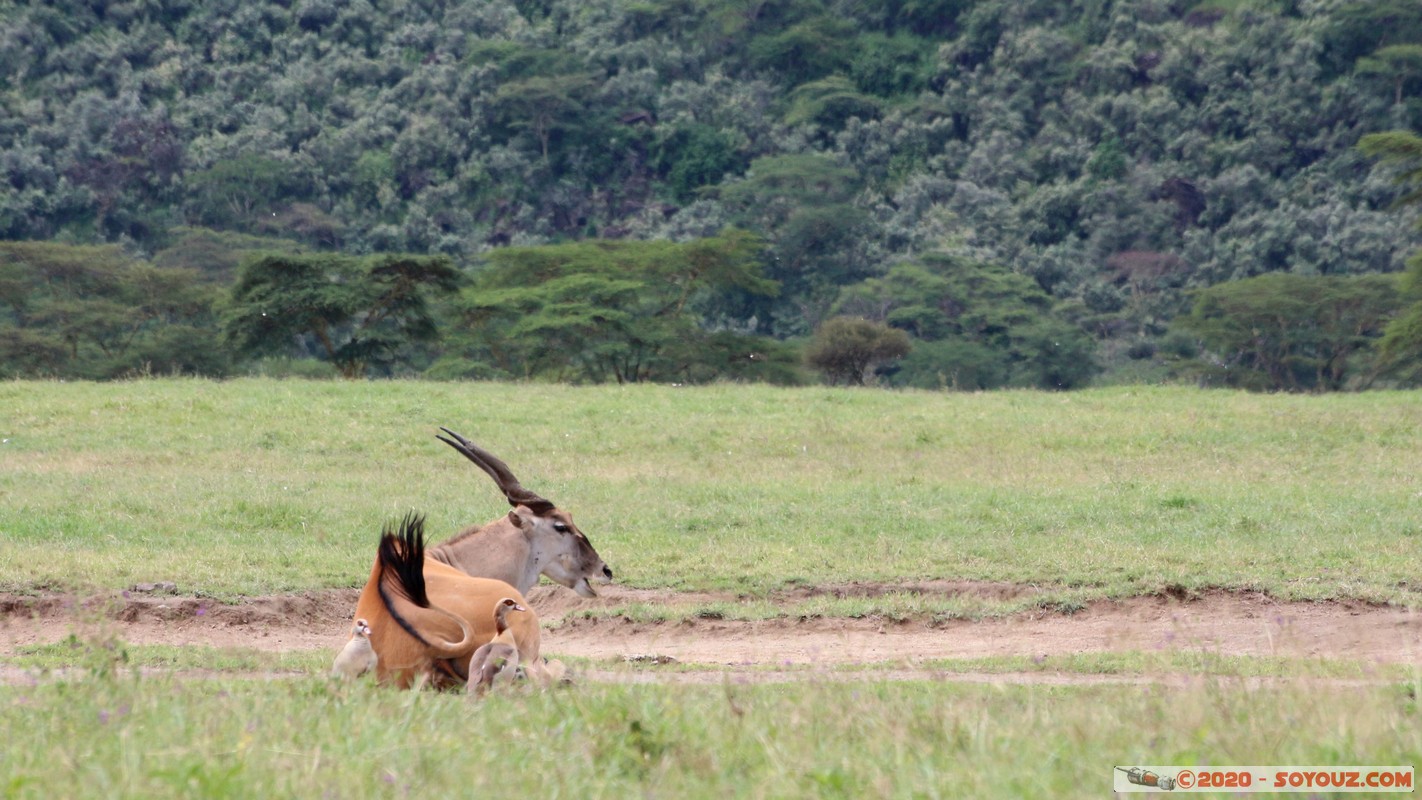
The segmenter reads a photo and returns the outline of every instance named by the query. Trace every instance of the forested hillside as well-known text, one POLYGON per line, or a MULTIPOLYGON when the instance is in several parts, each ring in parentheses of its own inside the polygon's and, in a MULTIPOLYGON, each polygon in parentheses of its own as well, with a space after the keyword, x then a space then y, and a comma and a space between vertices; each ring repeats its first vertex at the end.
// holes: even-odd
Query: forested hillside
POLYGON ((984 0, 429 0, 158 0, 0 4, 0 240, 0 375, 113 376, 137 369, 227 374, 264 355, 313 356, 354 373, 616 380, 803 379, 799 349, 853 333, 865 354, 891 328, 909 335, 907 355, 868 356, 853 369, 891 384, 966 388, 1201 376, 1267 388, 1313 389, 1371 385, 1381 372, 1365 350, 1405 302, 1394 277, 1353 278, 1400 272, 1419 243, 1415 207, 1399 206, 1394 172, 1357 149, 1364 134, 1422 128, 1422 4, 1407 0, 1235 2, 984 0), (300 270, 366 285, 310 325, 261 326, 262 281, 279 294, 300 270), (1280 317, 1270 301, 1302 292, 1295 284, 1248 282, 1242 307, 1232 282, 1276 272, 1307 280, 1306 327, 1302 349, 1265 353, 1258 341, 1234 342, 1246 314, 1280 317), (819 329, 840 314, 867 320, 872 330, 819 329), (381 305, 399 289, 408 318, 381 305))

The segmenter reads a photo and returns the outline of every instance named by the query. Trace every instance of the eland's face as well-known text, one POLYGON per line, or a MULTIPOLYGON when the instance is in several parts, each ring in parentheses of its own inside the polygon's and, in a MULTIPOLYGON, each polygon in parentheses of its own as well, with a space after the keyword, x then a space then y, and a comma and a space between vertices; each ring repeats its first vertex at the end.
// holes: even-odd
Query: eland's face
POLYGON ((591 584, 609 584, 612 580, 612 571, 598 554, 586 536, 574 524, 570 514, 557 508, 545 515, 533 518, 530 538, 540 552, 543 575, 560 584, 572 589, 581 597, 590 598, 598 596, 591 584))

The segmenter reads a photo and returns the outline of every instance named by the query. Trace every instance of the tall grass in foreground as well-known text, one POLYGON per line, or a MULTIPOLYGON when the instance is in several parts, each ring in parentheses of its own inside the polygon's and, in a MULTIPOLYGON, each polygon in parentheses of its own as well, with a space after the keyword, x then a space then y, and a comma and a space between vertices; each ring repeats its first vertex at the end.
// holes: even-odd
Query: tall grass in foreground
POLYGON ((1113 765, 1152 764, 1416 764, 1422 756, 1422 730, 1415 685, 1346 691, 1303 687, 1246 690, 1204 681, 1189 689, 998 687, 925 683, 726 685, 711 687, 589 685, 536 694, 497 694, 478 704, 457 695, 377 690, 365 685, 335 687, 323 680, 190 682, 102 677, 75 684, 60 682, 0 690, 6 713, 0 717, 0 791, 10 797, 276 798, 295 797, 959 797, 1101 797, 1109 791, 1113 765))
POLYGON ((1155 592, 1165 587, 1259 589, 1290 598, 1349 597, 1415 604, 1422 572, 1422 394, 1403 392, 1298 397, 1136 386, 1060 394, 1025 392, 970 394, 749 386, 553 386, 493 383, 162 380, 115 383, 4 382, 0 393, 0 590, 115 588, 142 581, 174 580, 183 592, 225 597, 361 584, 366 577, 380 524, 411 509, 425 511, 434 536, 498 516, 508 508, 485 476, 433 437, 446 424, 505 458, 525 484, 571 510, 622 581, 636 586, 733 590, 756 596, 786 586, 944 578, 1044 584, 1083 599, 1155 592))
MULTIPOLYGON (((1047 673, 1082 676, 1114 676, 1125 678, 1150 676, 1169 686, 1184 676, 1233 680, 1319 679, 1370 684, 1411 681, 1422 676, 1417 665, 1371 663, 1355 659, 1225 655, 1191 650, 1170 651, 1102 651, 1053 656, 1018 655, 924 660, 915 667, 924 679, 954 680, 960 674, 1021 676, 1047 673)), ((93 673, 174 675, 187 678, 225 674, 233 678, 325 676, 331 670, 332 650, 263 651, 252 648, 129 644, 115 637, 83 639, 73 635, 59 642, 19 646, 10 654, 0 654, 0 666, 12 668, 7 683, 59 679, 93 673)), ((637 664, 618 658, 594 659, 559 655, 574 674, 595 676, 592 680, 618 682, 675 681, 692 673, 708 678, 795 680, 847 679, 873 681, 886 672, 903 673, 903 661, 838 664, 766 664, 755 667, 709 663, 637 664)))

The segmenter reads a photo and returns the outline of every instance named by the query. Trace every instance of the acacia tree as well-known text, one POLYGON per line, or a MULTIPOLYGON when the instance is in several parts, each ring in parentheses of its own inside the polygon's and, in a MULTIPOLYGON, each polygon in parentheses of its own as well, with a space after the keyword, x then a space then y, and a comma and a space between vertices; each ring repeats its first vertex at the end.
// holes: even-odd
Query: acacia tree
POLYGON ((499 87, 494 97, 493 106, 504 118, 508 126, 528 129, 539 144, 542 157, 545 162, 549 161, 551 143, 558 132, 577 123, 580 116, 589 114, 584 99, 595 87, 594 77, 583 72, 558 75, 539 75, 512 81, 499 87))
POLYGON ((705 373, 698 349, 713 335, 702 326, 703 311, 717 296, 730 292, 773 294, 778 286, 760 275, 759 239, 743 231, 727 230, 718 236, 686 242, 596 240, 550 246, 507 248, 492 251, 476 284, 464 293, 459 312, 470 333, 465 348, 468 358, 488 357, 499 373, 520 377, 543 375, 568 380, 632 382, 685 379, 705 373))
POLYGON ((1358 60, 1356 68, 1359 74, 1374 77, 1389 83, 1392 87, 1394 105, 1403 106, 1407 86, 1422 77, 1422 44, 1413 43, 1386 46, 1381 48, 1368 57, 1358 60))
POLYGON ((296 240, 257 236, 230 231, 222 231, 205 228, 184 226, 170 229, 171 243, 153 254, 153 265, 164 268, 185 268, 195 270, 204 281, 228 288, 235 280, 239 266, 248 258, 270 252, 298 253, 306 249, 296 240))
POLYGON ((251 356, 292 352, 308 339, 348 380, 364 376, 372 363, 391 361, 402 346, 435 338, 437 331, 430 305, 431 296, 456 291, 460 275, 447 257, 382 254, 363 258, 329 254, 309 255, 265 254, 243 264, 222 320, 226 340, 239 354, 251 356))
MULTIPOLYGON (((1395 318, 1388 323, 1380 343, 1383 366, 1396 372, 1410 372, 1415 375, 1422 374, 1422 249, 1409 258, 1400 286, 1404 305, 1395 318)), ((1399 203, 1422 206, 1422 136, 1408 131, 1392 131, 1363 137, 1359 146, 1364 153, 1398 166, 1397 180, 1408 189, 1399 203)))
POLYGON ((1354 360, 1370 350, 1399 306, 1395 275, 1339 276, 1303 276, 1284 273, 1269 274, 1225 283, 1201 290, 1191 314, 1181 320, 1181 325, 1198 335, 1219 360, 1221 377, 1226 383, 1251 388, 1292 391, 1343 389, 1350 377, 1358 377, 1363 386, 1372 380, 1375 370, 1355 370, 1354 360))
POLYGON ((842 382, 847 385, 864 386, 869 382, 876 370, 908 354, 912 347, 909 336, 903 331, 881 323, 859 318, 840 316, 826 320, 816 331, 805 353, 806 363, 821 371, 833 385, 842 382))
POLYGON ((246 156, 217 162, 206 169, 194 172, 187 177, 189 204, 195 216, 205 223, 219 227, 250 229, 256 226, 260 213, 265 213, 268 207, 280 204, 276 199, 301 194, 303 184, 290 165, 269 157, 259 156, 246 156))
POLYGON ((1097 369, 1090 356, 1091 342, 1081 330, 1052 315, 1051 299, 1034 281, 1003 266, 933 252, 917 260, 894 265, 882 276, 843 288, 834 309, 839 313, 862 316, 910 333, 918 341, 893 382, 921 387, 952 386, 969 389, 987 389, 1006 385, 1033 386, 1050 389, 1070 389, 1084 384, 1097 369))
POLYGON ((127 256, 116 246, 78 246, 47 242, 0 242, 0 374, 23 375, 44 374, 102 379, 138 370, 220 374, 225 368, 216 344, 211 309, 217 292, 201 282, 195 270, 158 267, 127 256))

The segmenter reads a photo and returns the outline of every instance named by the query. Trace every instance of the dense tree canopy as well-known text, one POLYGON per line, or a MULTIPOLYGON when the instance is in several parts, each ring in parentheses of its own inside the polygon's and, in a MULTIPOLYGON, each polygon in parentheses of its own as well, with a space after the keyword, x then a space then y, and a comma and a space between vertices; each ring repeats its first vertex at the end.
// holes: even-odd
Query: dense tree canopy
MULTIPOLYGON (((110 375, 143 367, 220 372, 259 352, 335 353, 304 339, 300 348, 222 350, 211 301, 144 313, 136 332, 120 337, 101 308, 152 268, 168 283, 158 294, 231 289, 240 261, 259 251, 304 263, 318 253, 354 260, 380 252, 440 256, 489 298, 460 294, 458 309, 430 296, 433 338, 381 349, 382 371, 554 375, 560 371, 467 330, 517 306, 536 311, 514 339, 606 337, 603 354, 561 368, 577 380, 681 379, 732 373, 698 370, 747 344, 793 373, 791 350, 865 293, 909 291, 913 268, 962 286, 992 277, 1010 292, 984 285, 979 314, 1016 317, 1004 335, 946 329, 905 303, 898 321, 870 315, 913 336, 914 347, 889 382, 925 386, 1080 385, 1097 372, 1166 378, 1172 361, 1153 355, 1186 335, 1193 291, 1261 275, 1350 276, 1400 272, 1419 242, 1417 206, 1393 204, 1405 190, 1355 146, 1369 132, 1422 130, 1422 4, 1401 0, 1206 3, 1126 0, 1071 4, 1045 0, 835 0, 496 0, 385 4, 320 0, 167 0, 109 3, 4 3, 0 37, 0 241, 103 247, 119 282, 73 289, 49 282, 31 261, 11 261, 5 290, 28 298, 0 320, 0 374, 110 375), (539 248, 654 246, 720 240, 732 228, 756 237, 760 278, 778 283, 775 294, 735 283, 685 305, 676 321, 705 351, 699 360, 658 346, 651 362, 630 356, 631 342, 669 337, 658 303, 639 297, 646 272, 600 273, 500 285, 480 276, 520 269, 539 248), (158 326, 189 325, 190 357, 164 350, 158 326), (557 292, 601 309, 576 327, 574 308, 552 325, 557 292), (57 312, 82 297, 88 317, 57 312)), ((1422 356, 1402 334, 1406 313, 1384 340, 1397 360, 1422 356)))
POLYGON ((225 335, 237 353, 245 355, 279 354, 310 347, 307 340, 347 378, 363 377, 371 365, 391 362, 402 347, 436 336, 430 295, 455 291, 460 276, 446 257, 380 255, 363 258, 335 255, 267 255, 254 258, 243 265, 223 318, 225 335))

